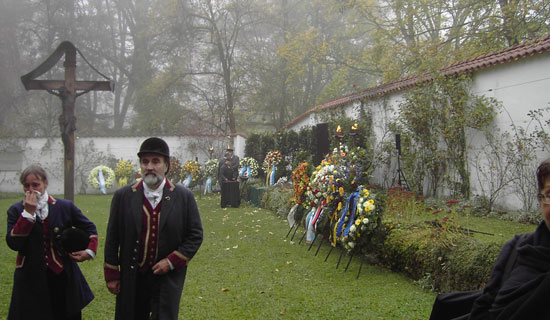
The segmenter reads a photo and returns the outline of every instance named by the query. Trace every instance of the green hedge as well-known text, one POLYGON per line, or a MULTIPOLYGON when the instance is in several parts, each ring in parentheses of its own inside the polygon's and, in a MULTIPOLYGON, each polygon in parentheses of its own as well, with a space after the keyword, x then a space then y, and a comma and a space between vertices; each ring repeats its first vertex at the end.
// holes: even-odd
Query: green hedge
POLYGON ((403 272, 412 278, 421 282, 425 286, 440 292, 475 290, 483 288, 489 279, 490 273, 502 246, 494 243, 487 243, 465 234, 451 231, 444 231, 428 226, 401 226, 397 228, 385 224, 379 231, 372 244, 371 250, 381 264, 395 271, 403 272))

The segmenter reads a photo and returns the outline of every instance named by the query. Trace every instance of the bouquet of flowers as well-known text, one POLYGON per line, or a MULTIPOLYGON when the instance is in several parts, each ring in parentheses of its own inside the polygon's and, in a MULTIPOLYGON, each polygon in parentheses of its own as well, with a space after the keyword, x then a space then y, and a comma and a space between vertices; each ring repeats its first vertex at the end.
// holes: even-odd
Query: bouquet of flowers
POLYGON ((170 168, 166 176, 169 180, 175 183, 177 183, 181 181, 185 178, 182 171, 182 167, 178 159, 174 157, 170 157, 170 168))
POLYGON ((206 194, 210 192, 212 192, 212 187, 216 182, 218 178, 218 174, 219 162, 217 159, 210 159, 204 164, 203 169, 203 177, 206 178, 205 185, 204 194, 206 194))
POLYGON ((250 157, 246 157, 242 159, 241 159, 239 163, 239 176, 245 176, 248 178, 253 178, 257 176, 259 167, 258 163, 254 158, 250 157))
POLYGON ((309 164, 307 162, 303 162, 299 164, 298 168, 295 169, 292 174, 292 179, 294 186, 294 196, 292 200, 297 204, 302 204, 306 199, 306 194, 310 182, 310 178, 308 174, 308 168, 309 164))
POLYGON ((120 159, 117 163, 114 171, 115 175, 118 180, 118 186, 122 186, 127 184, 129 179, 133 178, 135 174, 134 166, 131 160, 124 160, 120 159))
POLYGON ((89 174, 88 179, 88 183, 94 188, 99 189, 102 193, 106 193, 105 189, 112 187, 115 181, 115 172, 110 168, 104 165, 100 165, 92 169, 89 174))
POLYGON ((369 159, 366 150, 358 147, 351 149, 341 143, 338 148, 334 148, 333 152, 329 157, 330 161, 337 167, 338 173, 338 177, 341 182, 341 186, 344 187, 346 193, 348 194, 356 190, 360 184, 364 183, 367 174, 370 167, 369 159))
POLYGON ((309 210, 314 207, 318 207, 324 199, 328 201, 333 200, 330 198, 335 189, 335 179, 334 175, 337 171, 334 165, 330 163, 330 161, 323 160, 313 173, 310 182, 309 187, 306 193, 307 201, 303 204, 306 209, 309 210))
POLYGON ((204 177, 211 177, 214 179, 216 179, 218 175, 219 160, 217 159, 210 159, 204 164, 203 173, 204 177))
POLYGON ((269 152, 268 152, 265 158, 264 159, 262 167, 266 173, 267 172, 275 165, 276 166, 281 162, 281 158, 282 156, 279 150, 274 150, 269 152))
POLYGON ((200 166, 198 162, 193 160, 189 160, 184 163, 184 164, 181 171, 183 175, 184 179, 184 184, 185 186, 190 188, 197 184, 199 182, 201 173, 200 166))
POLYGON ((365 245, 369 235, 377 228, 382 210, 375 205, 375 195, 361 185, 354 194, 349 197, 344 209, 337 222, 336 228, 334 228, 335 234, 332 235, 334 240, 342 244, 347 251, 359 250, 365 245))

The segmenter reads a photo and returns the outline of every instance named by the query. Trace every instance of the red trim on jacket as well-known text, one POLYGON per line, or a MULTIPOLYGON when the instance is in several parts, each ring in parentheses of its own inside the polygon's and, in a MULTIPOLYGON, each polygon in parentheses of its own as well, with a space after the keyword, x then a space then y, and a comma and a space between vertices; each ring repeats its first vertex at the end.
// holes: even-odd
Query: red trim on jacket
POLYGON ((120 280, 121 277, 120 276, 119 268, 116 266, 106 263, 104 263, 104 275, 105 279, 107 282, 116 280, 120 280))
POLYGON ((157 261, 158 249, 158 242, 159 236, 158 231, 160 216, 160 212, 162 204, 162 199, 154 210, 148 200, 144 197, 144 203, 142 213, 142 221, 141 236, 140 243, 143 245, 140 247, 139 260, 140 272, 145 272, 151 268, 157 261))
POLYGON ((188 264, 189 258, 179 252, 180 251, 175 250, 166 257, 170 260, 176 271, 179 271, 184 268, 188 264))
POLYGON ((21 237, 28 236, 30 233, 35 223, 30 221, 26 218, 23 218, 21 215, 9 234, 13 237, 21 237))
POLYGON ((91 250, 95 253, 97 253, 98 243, 98 235, 90 235, 89 238, 90 240, 87 249, 91 250))
POLYGON ((60 256, 58 252, 54 250, 52 239, 50 239, 49 226, 49 217, 43 221, 44 230, 43 234, 44 240, 45 258, 45 262, 46 266, 56 274, 60 274, 64 270, 63 263, 60 256))

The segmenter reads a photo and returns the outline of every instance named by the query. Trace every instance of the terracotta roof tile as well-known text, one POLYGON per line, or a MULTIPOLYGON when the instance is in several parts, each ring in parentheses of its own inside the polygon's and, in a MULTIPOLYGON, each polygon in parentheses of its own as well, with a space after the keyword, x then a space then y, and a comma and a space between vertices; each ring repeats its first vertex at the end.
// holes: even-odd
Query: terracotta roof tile
MULTIPOLYGON (((534 40, 524 42, 506 49, 481 55, 477 57, 454 63, 440 69, 440 73, 445 76, 454 76, 487 68, 497 65, 511 62, 537 54, 548 52, 550 51, 550 35, 534 40)), ((344 105, 348 105, 357 101, 368 98, 380 97, 392 92, 399 91, 433 80, 433 77, 429 73, 424 73, 400 79, 373 87, 360 92, 347 95, 315 106, 299 116, 282 128, 283 130, 290 127, 304 119, 313 113, 324 110, 337 108, 344 105)))

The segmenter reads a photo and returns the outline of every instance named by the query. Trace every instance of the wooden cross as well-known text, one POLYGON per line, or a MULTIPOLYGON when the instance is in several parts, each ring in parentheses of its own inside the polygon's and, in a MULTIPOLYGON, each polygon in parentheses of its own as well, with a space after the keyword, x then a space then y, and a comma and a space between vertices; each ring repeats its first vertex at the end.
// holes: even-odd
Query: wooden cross
POLYGON ((76 54, 78 50, 70 41, 64 41, 57 48, 42 64, 32 71, 20 78, 26 90, 44 90, 59 97, 62 102, 62 113, 59 118, 59 122, 64 149, 64 198, 68 200, 74 201, 74 132, 76 128, 75 101, 77 97, 90 91, 114 91, 114 83, 90 65, 93 69, 109 81, 76 81, 76 54), (65 80, 35 80, 52 68, 60 59, 65 54, 64 69, 65 67, 65 80))

